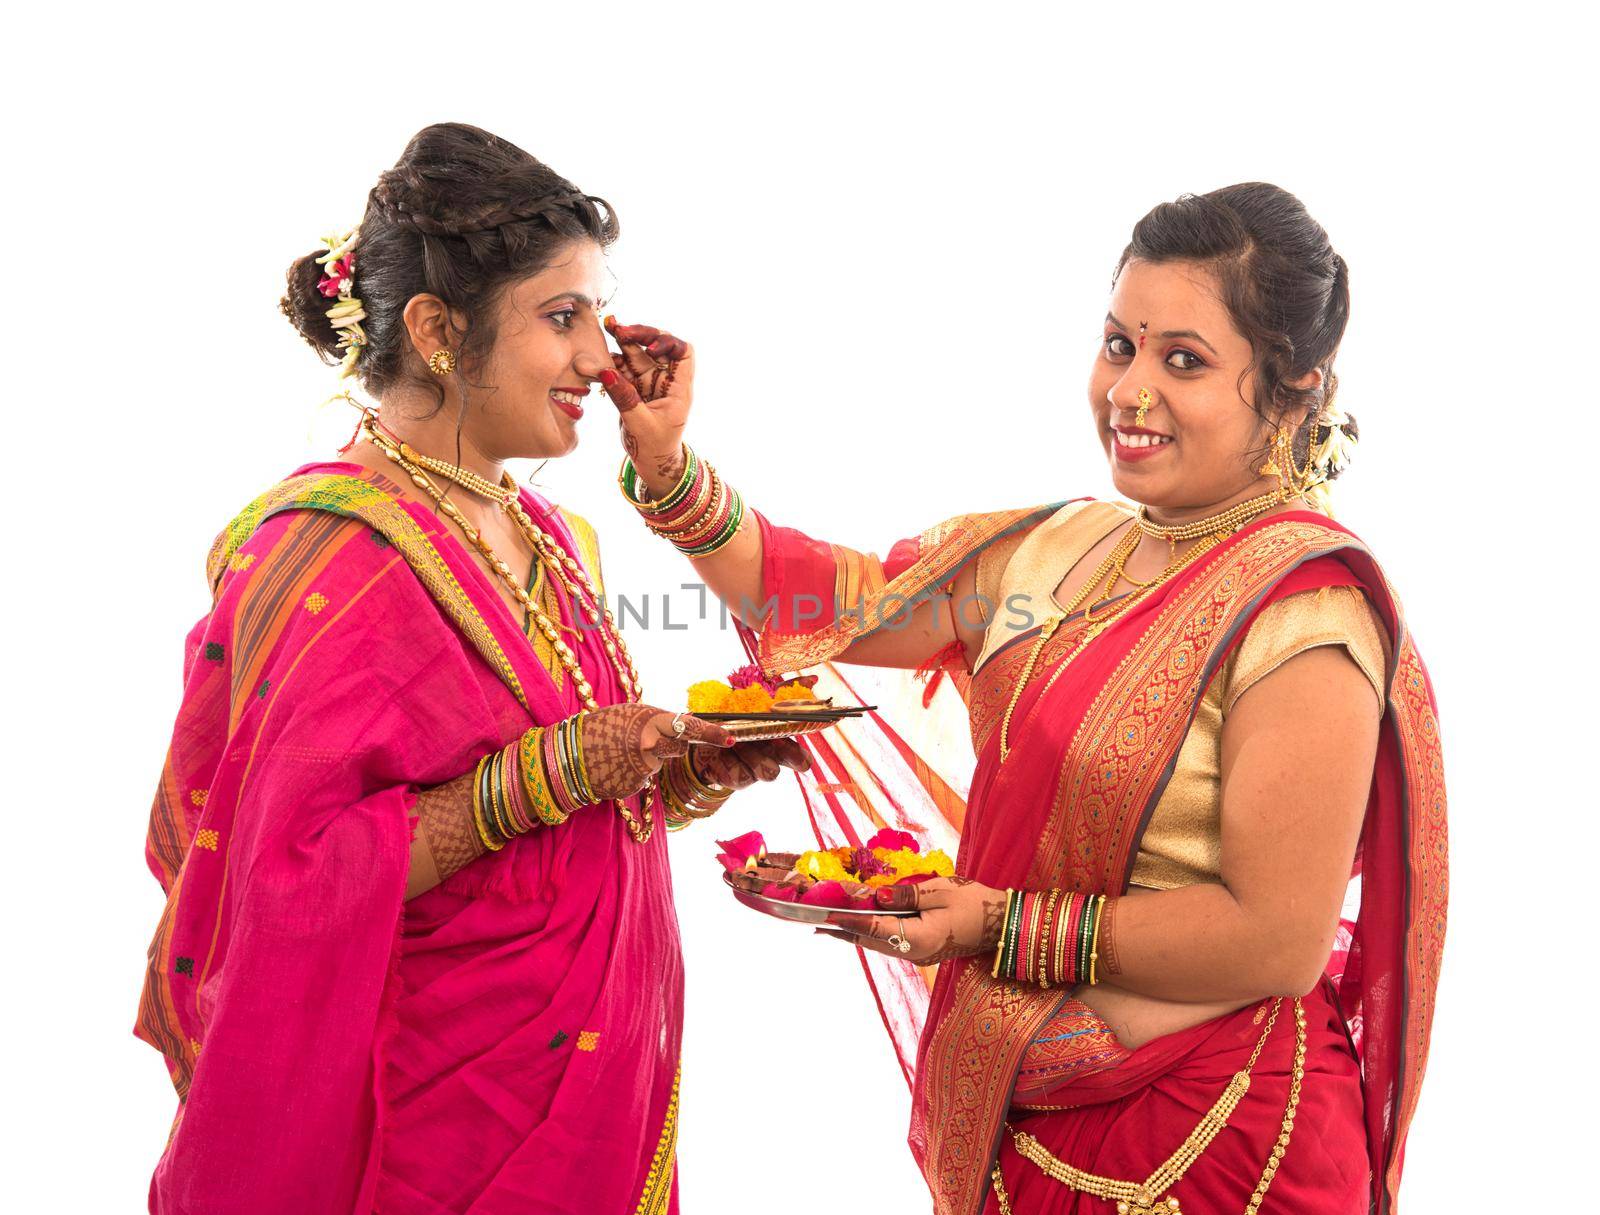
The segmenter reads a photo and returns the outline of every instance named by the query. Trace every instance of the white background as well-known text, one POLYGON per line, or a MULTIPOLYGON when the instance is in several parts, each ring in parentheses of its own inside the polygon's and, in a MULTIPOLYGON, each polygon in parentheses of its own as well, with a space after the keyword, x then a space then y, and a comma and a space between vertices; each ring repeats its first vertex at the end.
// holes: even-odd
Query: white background
MULTIPOLYGON (((355 222, 373 179, 429 121, 470 120, 517 142, 619 210, 617 313, 689 336, 702 358, 692 439, 763 512, 820 536, 877 550, 948 515, 1109 491, 1083 390, 1114 261, 1134 221, 1156 201, 1241 180, 1270 179, 1300 194, 1351 265, 1354 313, 1339 365, 1342 402, 1361 419, 1363 450, 1339 491, 1339 516, 1372 543, 1400 590, 1441 698, 1452 798, 1453 895, 1444 987, 1405 1182, 1412 1212, 1500 1207, 1528 1174, 1572 1178, 1590 1083, 1577 925, 1586 922, 1595 799, 1579 747, 1593 745, 1593 506, 1582 499, 1594 449, 1594 198, 1576 178, 1593 97, 1583 31, 1557 7, 1454 8, 1117 4, 1036 10, 1007 5, 476 6, 472 5, 71 9, 54 26, 13 25, 7 73, 7 408, 14 563, 6 581, 11 872, 6 966, 8 1210, 137 1212, 175 1105, 160 1057, 129 1034, 160 891, 141 860, 146 814, 178 696, 182 635, 208 605, 202 563, 210 538, 242 503, 304 460, 326 457, 349 431, 347 411, 315 409, 334 384, 276 310, 284 269, 325 231, 355 222)), ((711 838, 759 826, 775 841, 805 838, 799 796, 789 784, 740 798, 717 823, 673 840, 690 987, 680 1159, 685 1210, 798 1212, 846 1201, 889 1213, 925 1211, 927 1195, 903 1145, 908 1098, 850 950, 737 909, 716 884, 711 838)), ((688 565, 647 535, 616 494, 614 425, 597 397, 577 453, 544 469, 539 486, 597 523, 614 591, 661 591, 689 577, 688 565)), ((688 633, 631 631, 651 699, 673 704, 687 684, 742 662, 735 637, 705 624, 688 633)))

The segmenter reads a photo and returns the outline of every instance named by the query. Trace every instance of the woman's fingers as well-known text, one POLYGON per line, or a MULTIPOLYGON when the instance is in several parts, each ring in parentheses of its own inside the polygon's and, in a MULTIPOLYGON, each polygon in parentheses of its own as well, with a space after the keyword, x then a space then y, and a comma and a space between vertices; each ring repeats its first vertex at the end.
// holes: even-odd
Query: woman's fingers
POLYGON ((690 745, 700 745, 724 748, 732 747, 736 741, 722 727, 686 713, 671 713, 662 710, 650 722, 660 737, 647 748, 657 756, 673 756, 686 754, 690 745))
MULTIPOLYGON (((914 960, 922 953, 912 938, 899 932, 891 932, 881 937, 874 934, 830 927, 814 929, 816 933, 840 939, 864 949, 904 960, 914 960)), ((837 918, 830 916, 830 925, 837 923, 837 918)), ((858 917, 853 919, 873 919, 874 917, 858 917)))
POLYGON ((922 884, 914 883, 901 885, 879 887, 875 892, 875 901, 877 906, 884 911, 896 911, 901 912, 918 910, 920 905, 919 900, 922 884))
POLYGON ((747 764, 739 757, 737 748, 725 751, 711 751, 696 759, 697 766, 702 775, 714 783, 736 790, 743 789, 756 782, 757 778, 747 764))
POLYGON ((734 748, 738 740, 721 726, 713 722, 685 713, 676 716, 684 726, 682 737, 693 744, 713 746, 723 748, 734 748))
POLYGON ((737 744, 733 751, 743 761, 759 781, 769 782, 781 775, 782 767, 771 746, 766 740, 737 744))
POLYGON ((614 370, 605 370, 600 372, 598 377, 603 389, 620 413, 624 414, 636 408, 641 402, 641 398, 631 381, 614 370))
POLYGON ((621 325, 612 317, 607 317, 604 325, 621 349, 619 369, 624 367, 639 384, 649 386, 652 397, 664 396, 668 384, 677 383, 681 375, 687 373, 692 379, 692 348, 686 341, 672 334, 647 325, 621 325), (678 365, 685 362, 691 363, 687 368, 678 365))
POLYGON ((773 741, 774 755, 780 764, 793 770, 802 772, 809 771, 812 766, 811 758, 802 745, 793 738, 784 738, 773 741))
POLYGON ((645 346, 646 353, 657 360, 676 361, 684 357, 687 351, 687 344, 682 340, 670 334, 664 333, 645 346))
POLYGON ((654 327, 646 325, 623 325, 617 322, 615 316, 608 316, 605 320, 605 329, 621 344, 635 344, 644 347, 662 336, 662 331, 654 327))

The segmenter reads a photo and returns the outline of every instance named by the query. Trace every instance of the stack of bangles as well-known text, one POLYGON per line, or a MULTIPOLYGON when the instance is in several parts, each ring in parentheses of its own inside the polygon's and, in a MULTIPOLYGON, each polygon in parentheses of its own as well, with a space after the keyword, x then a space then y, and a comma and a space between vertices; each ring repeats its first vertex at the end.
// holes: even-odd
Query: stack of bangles
POLYGON ((1106 919, 1108 896, 1061 892, 1028 892, 1007 890, 1007 908, 992 975, 1045 988, 1097 984, 1101 928, 1106 919))
POLYGON ((510 840, 540 825, 559 826, 580 808, 600 801, 589 786, 582 752, 582 725, 585 714, 578 714, 548 727, 535 726, 509 745, 480 759, 476 769, 473 796, 473 819, 480 839, 488 851, 499 851, 510 840))
POLYGON ((732 795, 735 790, 704 781, 695 770, 691 758, 694 752, 693 747, 688 754, 673 759, 661 768, 660 785, 666 825, 669 831, 678 830, 697 820, 707 818, 716 813, 732 795))
POLYGON ((624 460, 618 481, 624 495, 640 514, 652 532, 669 540, 684 554, 691 557, 709 556, 728 544, 737 533, 744 517, 744 503, 740 494, 722 480, 713 467, 696 456, 692 449, 685 444, 686 466, 678 482, 661 499, 652 501, 643 496, 644 489, 632 460, 624 460))

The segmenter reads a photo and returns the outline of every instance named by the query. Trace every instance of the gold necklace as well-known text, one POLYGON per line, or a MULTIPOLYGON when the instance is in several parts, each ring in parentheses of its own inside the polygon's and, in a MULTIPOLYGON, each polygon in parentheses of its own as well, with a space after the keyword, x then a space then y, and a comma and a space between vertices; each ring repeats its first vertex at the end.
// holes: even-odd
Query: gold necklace
MULTIPOLYGON (((443 513, 459 527, 534 620, 569 676, 584 708, 592 712, 599 707, 577 655, 561 637, 558 624, 516 579, 508 564, 499 557, 477 529, 405 453, 412 450, 375 430, 369 418, 361 433, 408 475, 414 484, 430 496, 443 513)), ((553 537, 538 528, 517 501, 501 503, 517 522, 542 564, 573 590, 573 601, 584 608, 592 623, 602 627, 603 645, 630 702, 641 698, 637 672, 609 609, 598 607, 599 597, 582 566, 561 549, 553 537), (583 604, 576 592, 580 586, 591 594, 592 602, 583 604)), ((622 799, 611 799, 635 841, 643 845, 653 833, 654 819, 651 803, 654 795, 654 777, 641 790, 641 817, 637 820, 622 799)))
POLYGON ((1166 539, 1171 542, 1195 539, 1222 531, 1236 530, 1253 517, 1271 506, 1287 500, 1282 490, 1275 490, 1237 504, 1214 516, 1180 525, 1162 525, 1150 520, 1147 506, 1140 505, 1136 512, 1136 522, 1140 531, 1153 538, 1166 539))
POLYGON ((1105 581, 1100 600, 1104 601, 1119 580, 1126 580, 1138 588, 1107 607, 1098 618, 1092 614, 1092 605, 1083 609, 1083 621, 1089 626, 1081 633, 1078 641, 1052 673, 1040 696, 1047 693, 1065 669, 1097 636, 1159 586, 1282 498, 1277 492, 1244 502, 1219 514, 1178 529, 1164 529, 1156 532, 1175 550, 1175 537, 1167 536, 1167 531, 1208 527, 1196 537, 1201 541, 1181 557, 1174 558, 1155 578, 1147 582, 1128 576, 1125 563, 1133 556, 1142 535, 1151 534, 1145 527, 1161 529, 1161 525, 1147 522, 1142 505, 1135 514, 1135 526, 1129 527, 1089 580, 1063 609, 1049 618, 1041 628, 1023 668, 1001 720, 999 742, 1000 762, 1005 762, 1010 755, 1009 726, 1016 707, 1044 649, 1058 627, 1082 605, 1094 587, 1105 581))
MULTIPOLYGON (((1284 1000, 1276 998, 1264 1029, 1246 1066, 1232 1077, 1225 1090, 1180 1147, 1142 1183, 1109 1178, 1078 1169, 1053 1155, 1032 1136, 1009 1126, 1019 1155, 1036 1164, 1047 1176, 1075 1190, 1115 1203, 1119 1215, 1181 1215, 1181 1202, 1169 1192, 1227 1124, 1230 1116, 1250 1087, 1250 1076, 1273 1030, 1284 1000)), ((1289 1093, 1280 1132, 1244 1214, 1256 1215, 1289 1146, 1303 1082, 1307 1037, 1305 1012, 1300 998, 1295 999, 1296 1038, 1289 1093)), ((1001 1215, 1014 1215, 997 1158, 990 1175, 1001 1215)))
MULTIPOLYGON (((495 489, 492 499, 510 516, 545 568, 564 585, 577 608, 601 636, 602 644, 629 700, 639 700, 643 690, 636 667, 616 625, 615 619, 580 562, 574 559, 551 534, 539 527, 523 508, 514 479, 507 472, 499 488, 468 470, 434 461, 438 465, 495 489)), ((551 630, 574 631, 563 623, 544 614, 533 597, 519 585, 508 564, 499 558, 475 526, 420 471, 407 465, 414 464, 415 451, 377 430, 369 418, 361 433, 395 463, 401 466, 418 486, 428 492, 443 513, 460 528, 539 626, 542 633, 554 646, 558 640, 551 630)), ((456 480, 464 488, 482 494, 469 480, 456 480)), ((581 691, 589 688, 586 678, 577 677, 581 691)))
POLYGON ((417 452, 401 440, 397 446, 401 456, 411 463, 434 473, 480 496, 495 502, 503 507, 507 507, 519 497, 515 485, 497 484, 467 469, 417 452))

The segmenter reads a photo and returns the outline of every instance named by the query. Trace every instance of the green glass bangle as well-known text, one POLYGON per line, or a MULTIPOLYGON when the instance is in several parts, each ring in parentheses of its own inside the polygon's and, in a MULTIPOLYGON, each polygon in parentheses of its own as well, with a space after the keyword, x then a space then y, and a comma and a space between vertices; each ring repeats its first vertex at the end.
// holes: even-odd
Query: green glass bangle
POLYGON ((1016 974, 1017 950, 1021 928, 1021 917, 1024 901, 1023 892, 1018 891, 1008 908, 1008 924, 1006 961, 1002 967, 1002 977, 1014 978, 1016 974))
POLYGON ((682 501, 695 481, 699 461, 692 449, 685 443, 686 467, 678 482, 660 500, 641 499, 638 494, 639 482, 637 470, 631 459, 625 459, 622 471, 619 478, 626 497, 633 506, 648 514, 662 514, 682 501))
POLYGON ((744 513, 744 501, 737 491, 730 489, 735 501, 728 521, 715 537, 703 545, 679 550, 692 557, 705 557, 715 553, 732 541, 741 526, 744 513))
POLYGON ((549 826, 558 826, 565 822, 568 816, 560 807, 549 785, 550 775, 544 771, 542 748, 543 727, 533 727, 522 737, 520 762, 524 794, 539 820, 549 826))
POLYGON ((1095 914, 1096 898, 1092 895, 1088 895, 1081 916, 1077 955, 1077 967, 1074 979, 1075 983, 1082 983, 1087 976, 1092 924, 1095 914))

